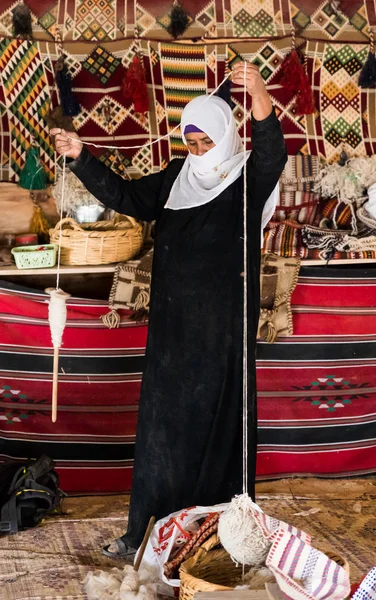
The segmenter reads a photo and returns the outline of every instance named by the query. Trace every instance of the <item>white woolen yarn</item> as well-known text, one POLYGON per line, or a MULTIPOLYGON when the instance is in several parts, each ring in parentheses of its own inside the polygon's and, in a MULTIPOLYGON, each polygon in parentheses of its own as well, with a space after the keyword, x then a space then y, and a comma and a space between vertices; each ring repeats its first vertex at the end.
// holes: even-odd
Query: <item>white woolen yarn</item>
POLYGON ((123 570, 118 568, 114 568, 109 572, 97 570, 88 574, 85 579, 85 589, 89 600, 155 600, 157 596, 156 593, 157 583, 148 582, 145 577, 141 575, 141 580, 138 572, 134 571, 133 565, 126 565, 123 570))
POLYGON ((66 302, 69 295, 59 289, 53 289, 49 292, 51 296, 49 301, 48 314, 49 322, 50 326, 52 343, 54 348, 58 348, 62 345, 62 340, 67 318, 67 313, 66 302))
POLYGON ((106 572, 99 570, 88 573, 84 581, 86 592, 89 600, 120 600, 119 592, 121 583, 123 579, 123 571, 117 568, 113 568, 110 572, 106 572))
POLYGON ((246 493, 233 498, 229 506, 222 514, 219 519, 218 526, 218 535, 222 545, 236 563, 257 566, 263 565, 269 551, 271 544, 263 535, 256 522, 253 515, 252 500, 246 493))
POLYGON ((273 573, 266 567, 252 567, 244 576, 244 585, 247 589, 256 590, 265 590, 265 583, 273 583, 276 581, 273 573))

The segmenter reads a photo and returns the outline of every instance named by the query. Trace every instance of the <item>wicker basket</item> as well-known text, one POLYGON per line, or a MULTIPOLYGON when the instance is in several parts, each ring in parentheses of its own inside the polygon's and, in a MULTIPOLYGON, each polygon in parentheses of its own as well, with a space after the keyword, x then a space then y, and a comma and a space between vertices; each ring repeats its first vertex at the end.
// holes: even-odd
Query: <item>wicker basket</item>
POLYGON ((60 246, 60 228, 62 225, 61 246, 61 263, 65 265, 96 265, 127 261, 134 257, 141 249, 143 240, 142 225, 128 215, 124 221, 100 221, 88 224, 79 224, 70 218, 63 218, 50 232, 50 241, 60 246))
POLYGON ((193 600, 195 593, 200 592, 229 591, 239 584, 242 574, 242 566, 237 567, 226 550, 222 547, 215 548, 220 543, 217 534, 213 534, 201 547, 194 556, 183 562, 179 570, 180 578, 180 585, 179 600, 193 600))
MULTIPOLYGON (((217 534, 213 534, 201 547, 194 556, 185 561, 179 569, 181 586, 180 584, 179 600, 193 600, 196 593, 201 592, 230 591, 240 584, 242 577, 242 567, 235 564, 226 550, 222 547, 216 547, 220 543, 217 534)), ((341 566, 349 573, 349 565, 346 559, 338 556, 333 553, 327 552, 326 555, 341 566)))

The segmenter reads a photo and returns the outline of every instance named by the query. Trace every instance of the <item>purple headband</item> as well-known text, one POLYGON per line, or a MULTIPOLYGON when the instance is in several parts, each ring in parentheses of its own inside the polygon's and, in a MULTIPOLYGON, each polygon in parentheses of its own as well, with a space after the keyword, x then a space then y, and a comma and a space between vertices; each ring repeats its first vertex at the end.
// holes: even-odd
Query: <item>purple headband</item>
POLYGON ((186 124, 184 131, 184 135, 188 134, 189 133, 205 133, 193 124, 188 124, 187 126, 186 124))

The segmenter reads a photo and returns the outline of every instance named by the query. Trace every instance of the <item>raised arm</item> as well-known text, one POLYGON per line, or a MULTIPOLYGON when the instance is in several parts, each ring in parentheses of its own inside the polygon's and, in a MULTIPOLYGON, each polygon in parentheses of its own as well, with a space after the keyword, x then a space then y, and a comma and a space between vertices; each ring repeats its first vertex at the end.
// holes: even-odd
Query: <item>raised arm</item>
POLYGON ((281 126, 277 118, 268 93, 266 89, 262 78, 257 67, 250 63, 239 62, 234 65, 232 73, 232 79, 233 83, 244 86, 245 81, 248 94, 252 96, 252 152, 247 167, 247 177, 248 189, 251 194, 252 200, 259 208, 263 206, 275 187, 282 172, 287 159, 287 154, 281 126))
POLYGON ((68 165, 70 169, 84 184, 87 189, 103 204, 121 214, 129 215, 144 221, 152 221, 157 218, 160 206, 159 199, 165 176, 165 171, 131 180, 125 180, 97 159, 83 148, 79 158, 68 165))
POLYGON ((265 183, 270 189, 269 195, 274 188, 282 172, 287 159, 287 153, 281 125, 277 117, 273 108, 269 116, 262 120, 256 120, 252 114, 252 151, 248 165, 248 176, 259 182, 265 183))
POLYGON ((94 157, 80 142, 78 136, 64 131, 53 129, 50 134, 56 135, 56 150, 72 159, 68 164, 69 168, 82 182, 89 191, 101 202, 106 206, 113 209, 118 213, 125 214, 144 221, 152 221, 156 219, 161 208, 160 197, 167 169, 151 175, 129 181, 124 179, 94 157), (68 141, 67 135, 76 138, 77 142, 68 141))

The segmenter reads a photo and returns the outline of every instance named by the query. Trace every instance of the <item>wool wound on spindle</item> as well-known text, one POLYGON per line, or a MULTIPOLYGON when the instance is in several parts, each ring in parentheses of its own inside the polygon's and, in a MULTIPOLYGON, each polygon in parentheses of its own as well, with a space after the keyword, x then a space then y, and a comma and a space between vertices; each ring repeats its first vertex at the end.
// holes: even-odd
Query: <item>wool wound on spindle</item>
POLYGON ((222 545, 229 554, 234 562, 241 564, 256 566, 260 566, 264 564, 271 546, 270 540, 265 538, 254 517, 254 505, 248 494, 243 494, 234 497, 229 506, 222 514, 219 519, 218 526, 218 535, 222 545))

